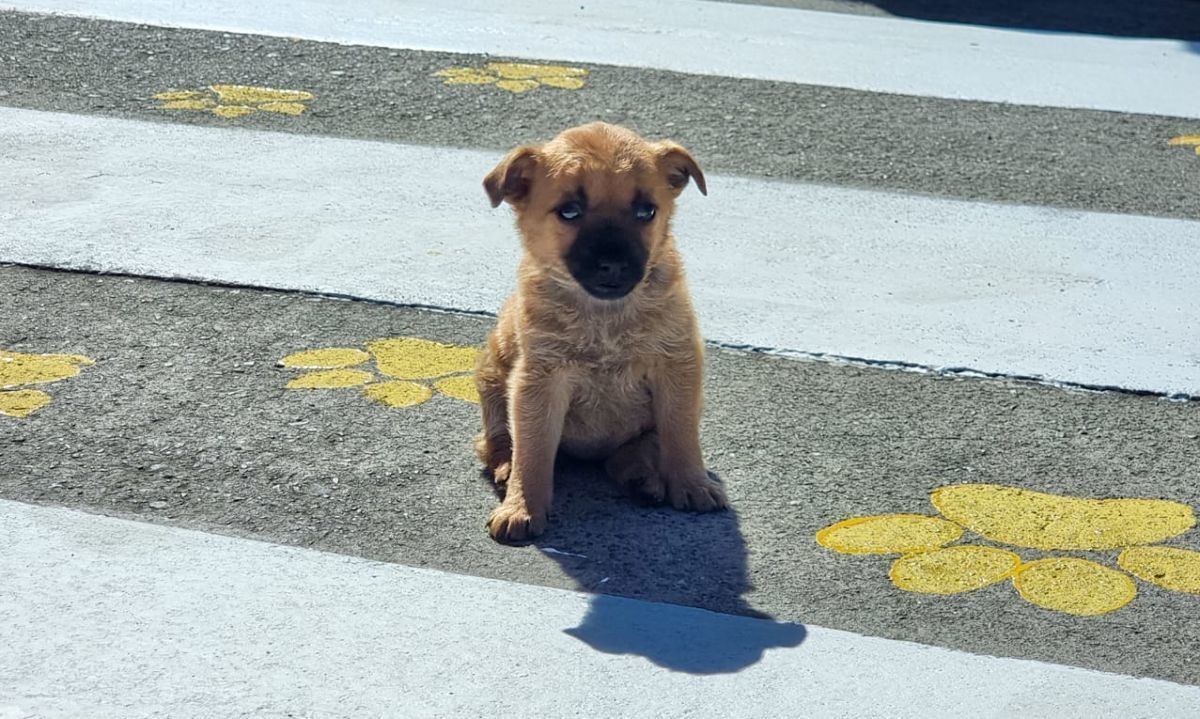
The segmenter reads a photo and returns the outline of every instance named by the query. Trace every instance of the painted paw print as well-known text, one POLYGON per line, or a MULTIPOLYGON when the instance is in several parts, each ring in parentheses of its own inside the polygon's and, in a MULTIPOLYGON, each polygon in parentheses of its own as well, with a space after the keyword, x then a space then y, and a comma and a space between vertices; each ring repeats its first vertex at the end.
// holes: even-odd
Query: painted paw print
POLYGON ((1178 146, 1189 146, 1195 149, 1196 154, 1200 155, 1200 135, 1181 135, 1171 138, 1168 142, 1169 145, 1178 146))
POLYGON ((195 91, 175 91, 159 93, 153 97, 161 102, 156 109, 206 111, 225 118, 236 118, 260 111, 299 116, 307 107, 304 103, 315 98, 311 93, 295 90, 283 90, 261 87, 238 85, 219 84, 195 91))
POLYGON ((480 403, 472 372, 479 355, 477 348, 438 343, 418 338, 402 337, 373 340, 365 343, 366 350, 355 348, 325 348, 294 353, 283 358, 279 364, 285 368, 315 370, 292 379, 287 385, 287 389, 328 389, 360 387, 365 397, 392 407, 407 407, 422 404, 431 398, 435 390, 444 395, 469 402, 480 403), (374 372, 362 368, 367 362, 374 360, 374 372))
POLYGON ((469 84, 490 84, 513 93, 523 93, 543 85, 561 89, 576 90, 584 86, 584 79, 590 72, 585 69, 561 66, 518 63, 488 63, 484 69, 453 67, 434 73, 444 79, 444 84, 450 85, 469 84))
POLYGON ((1121 608, 1134 599, 1138 589, 1131 575, 1174 592, 1200 593, 1200 552, 1164 546, 1149 546, 1188 531, 1197 523, 1192 508, 1182 503, 1153 499, 1087 499, 1061 496, 996 485, 970 484, 941 487, 931 493, 931 502, 942 516, 899 514, 851 518, 818 531, 817 543, 844 554, 900 554, 891 566, 890 577, 895 587, 912 592, 947 595, 972 591, 1010 578, 1020 597, 1042 608, 1080 616, 1101 615, 1121 608), (955 544, 967 529, 993 542, 1024 548, 1054 551, 1121 550, 1116 562, 1125 572, 1079 557, 1054 557, 1025 562, 1013 551, 975 544, 955 544))
POLYGON ((23 388, 27 385, 50 383, 76 376, 80 373, 81 367, 93 365, 95 360, 81 355, 47 354, 25 354, 0 350, 0 415, 23 418, 51 403, 51 395, 41 390, 23 388))

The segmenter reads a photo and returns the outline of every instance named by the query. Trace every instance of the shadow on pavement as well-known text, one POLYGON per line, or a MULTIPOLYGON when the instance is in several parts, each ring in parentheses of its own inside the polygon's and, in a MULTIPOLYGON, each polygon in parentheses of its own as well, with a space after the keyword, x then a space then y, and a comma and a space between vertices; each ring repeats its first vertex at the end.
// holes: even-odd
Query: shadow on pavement
POLYGON ((734 673, 759 661, 768 649, 798 646, 806 637, 803 625, 777 622, 750 607, 743 595, 752 588, 747 577, 746 548, 735 511, 701 514, 678 512, 667 508, 642 506, 610 482, 597 465, 559 458, 554 517, 548 532, 534 544, 572 577, 581 590, 596 593, 580 625, 566 632, 601 652, 642 656, 659 666, 676 671, 697 674, 734 673), (649 600, 653 605, 629 599, 649 600))
POLYGON ((998 2, 994 0, 864 0, 878 8, 898 17, 943 22, 962 23, 1003 28, 1097 34, 1129 37, 1200 40, 1200 0, 1110 0, 1103 2, 1092 0, 1018 0, 1014 2, 998 2))

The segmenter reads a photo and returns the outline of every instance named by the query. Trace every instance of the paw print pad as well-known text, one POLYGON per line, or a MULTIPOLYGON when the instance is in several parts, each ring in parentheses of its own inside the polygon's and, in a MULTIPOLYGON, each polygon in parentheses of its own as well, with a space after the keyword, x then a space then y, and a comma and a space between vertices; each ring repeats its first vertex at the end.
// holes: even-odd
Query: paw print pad
POLYGON ((358 388, 367 398, 391 407, 412 407, 428 401, 436 392, 460 400, 475 403, 480 401, 474 382, 473 371, 479 356, 479 350, 473 347, 444 344, 418 338, 402 337, 377 339, 365 343, 365 348, 326 348, 298 352, 284 357, 279 364, 284 368, 312 370, 290 380, 287 389, 331 389, 358 388))
POLYGON ((969 484, 942 487, 932 491, 931 502, 941 515, 895 514, 850 518, 824 528, 816 534, 817 543, 839 553, 857 555, 897 555, 888 574, 894 586, 909 592, 946 595, 967 592, 1009 580, 1021 598, 1043 608, 1078 616, 1094 616, 1121 609, 1137 596, 1136 578, 1172 591, 1200 594, 1200 551, 1153 545, 1191 530, 1197 521, 1191 507, 1177 502, 1155 499, 1090 499, 1056 495, 997 485, 969 484), (955 544, 969 531, 994 543, 1041 551, 1089 551, 1120 550, 1116 569, 1089 559, 1067 556, 1043 558, 1027 562, 1012 550, 972 543, 955 544))
POLYGON ((95 360, 81 355, 49 354, 25 354, 0 350, 0 415, 22 418, 29 415, 50 403, 52 396, 42 390, 26 388, 27 385, 51 383, 79 375, 82 367, 93 365, 95 360))
POLYGON ((575 90, 582 88, 585 84, 584 79, 590 72, 586 69, 562 66, 519 63, 488 63, 483 69, 460 67, 453 67, 434 73, 444 80, 445 85, 471 84, 492 85, 513 93, 523 93, 544 85, 560 89, 575 90))
POLYGON ((295 90, 286 90, 240 85, 218 84, 200 90, 163 92, 153 96, 161 103, 156 108, 164 110, 186 110, 210 112, 224 118, 235 118, 261 111, 296 116, 308 109, 305 103, 315 98, 311 93, 295 90))
POLYGON ((1200 155, 1200 135, 1182 135, 1171 138, 1168 142, 1169 145, 1176 146, 1182 146, 1193 147, 1197 155, 1200 155))

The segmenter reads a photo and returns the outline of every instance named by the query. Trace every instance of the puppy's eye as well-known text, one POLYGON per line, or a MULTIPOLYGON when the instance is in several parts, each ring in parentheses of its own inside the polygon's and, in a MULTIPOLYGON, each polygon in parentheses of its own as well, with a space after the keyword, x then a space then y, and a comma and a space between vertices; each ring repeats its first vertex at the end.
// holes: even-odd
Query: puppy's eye
POLYGON ((645 222, 649 222, 654 219, 656 212, 656 206, 648 202, 635 202, 633 207, 635 217, 638 221, 645 222))
POLYGON ((580 218, 583 213, 583 207, 578 201, 569 201, 559 206, 556 211, 560 219, 566 222, 572 222, 580 218))

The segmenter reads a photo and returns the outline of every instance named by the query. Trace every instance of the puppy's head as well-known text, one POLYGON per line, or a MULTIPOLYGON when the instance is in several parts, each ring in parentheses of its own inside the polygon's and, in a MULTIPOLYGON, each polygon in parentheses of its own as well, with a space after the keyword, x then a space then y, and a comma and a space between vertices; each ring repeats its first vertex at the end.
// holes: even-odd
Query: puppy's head
POLYGON ((519 147, 510 152, 484 179, 484 186, 494 207, 506 201, 514 207, 526 251, 542 266, 569 276, 588 294, 600 300, 618 300, 628 295, 641 283, 668 243, 675 200, 690 180, 706 195, 705 179, 693 157, 682 147, 670 141, 648 142, 627 129, 601 122, 569 129, 544 145, 519 147))

